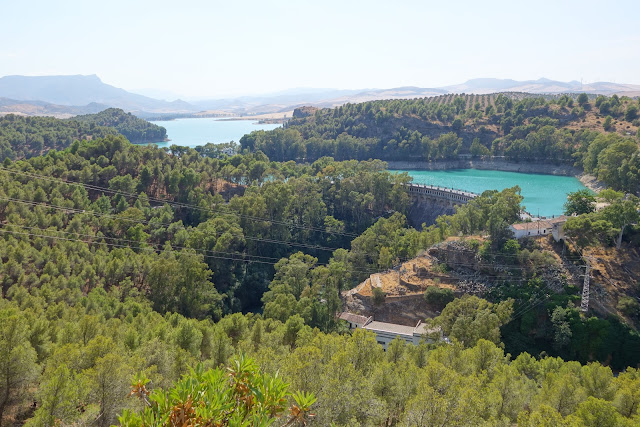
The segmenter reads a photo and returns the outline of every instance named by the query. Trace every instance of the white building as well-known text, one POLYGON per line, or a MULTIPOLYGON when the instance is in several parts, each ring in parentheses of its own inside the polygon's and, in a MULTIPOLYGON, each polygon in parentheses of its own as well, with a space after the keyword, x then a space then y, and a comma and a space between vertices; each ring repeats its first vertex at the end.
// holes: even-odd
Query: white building
POLYGON ((372 316, 367 317, 347 312, 340 313, 339 319, 346 321, 349 325, 349 329, 363 328, 367 324, 373 320, 372 316))
POLYGON ((542 219, 537 221, 520 223, 513 224, 509 227, 513 232, 516 238, 517 239, 540 236, 553 235, 554 239, 558 241, 564 238, 563 226, 567 219, 567 216, 560 216, 556 218, 542 219))
MULTIPOLYGON (((419 321, 415 327, 377 321, 373 321, 373 317, 367 317, 345 312, 340 314, 339 318, 348 322, 351 329, 359 328, 371 331, 376 334, 376 341, 386 350, 389 343, 398 337, 402 339, 409 344, 418 345, 423 338, 423 334, 430 334, 436 332, 440 332, 440 328, 432 329, 428 329, 426 324, 419 321)), ((432 342, 432 340, 427 339, 427 342, 432 342)))

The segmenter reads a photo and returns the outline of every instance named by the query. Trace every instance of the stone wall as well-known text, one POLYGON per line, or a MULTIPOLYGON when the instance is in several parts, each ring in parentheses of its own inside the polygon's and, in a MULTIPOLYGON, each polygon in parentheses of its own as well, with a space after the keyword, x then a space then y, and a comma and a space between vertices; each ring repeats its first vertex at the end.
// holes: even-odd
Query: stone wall
POLYGON ((427 201, 414 201, 410 207, 407 216, 408 221, 410 225, 417 229, 422 229, 423 222, 427 226, 434 224, 437 218, 442 215, 450 215, 455 213, 455 208, 450 205, 445 205, 435 200, 431 200, 427 201))

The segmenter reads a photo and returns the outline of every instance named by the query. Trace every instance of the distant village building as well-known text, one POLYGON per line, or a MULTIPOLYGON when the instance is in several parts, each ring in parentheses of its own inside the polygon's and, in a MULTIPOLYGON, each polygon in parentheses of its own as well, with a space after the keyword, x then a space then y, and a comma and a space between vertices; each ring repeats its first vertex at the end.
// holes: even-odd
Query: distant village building
MULTIPOLYGON (((339 315, 339 319, 343 320, 349 323, 350 330, 359 328, 371 331, 376 334, 376 341, 386 350, 389 343, 398 337, 402 339, 408 344, 418 345, 423 338, 425 334, 440 333, 440 328, 431 329, 427 328, 427 325, 419 321, 415 327, 376 321, 374 321, 372 316, 367 317, 347 312, 344 312, 339 315)), ((432 340, 426 339, 427 342, 432 342, 432 340)))
POLYGON ((518 239, 529 237, 552 235, 556 241, 564 239, 564 233, 563 226, 567 219, 567 216, 560 216, 556 218, 543 219, 536 221, 513 224, 509 227, 514 234, 515 238, 518 239))
POLYGON ((229 147, 225 147, 221 149, 221 153, 228 156, 232 156, 236 154, 235 149, 234 147, 230 146, 229 147))

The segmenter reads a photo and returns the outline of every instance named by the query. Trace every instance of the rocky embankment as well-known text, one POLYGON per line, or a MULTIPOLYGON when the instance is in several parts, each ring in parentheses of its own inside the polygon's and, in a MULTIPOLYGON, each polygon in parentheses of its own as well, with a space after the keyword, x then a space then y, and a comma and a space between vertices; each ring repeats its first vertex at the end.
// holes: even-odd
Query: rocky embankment
MULTIPOLYGON (((525 285, 522 281, 522 268, 529 268, 529 278, 534 274, 543 279, 550 293, 562 293, 568 283, 581 290, 584 268, 581 263, 573 263, 562 257, 561 245, 555 245, 550 237, 529 241, 530 249, 539 251, 535 258, 540 261, 540 265, 534 266, 531 262, 522 265, 504 264, 484 258, 463 239, 452 238, 431 247, 425 253, 398 266, 392 270, 372 275, 357 287, 342 293, 343 306, 347 311, 367 316, 373 316, 377 320, 410 325, 421 319, 433 317, 439 314, 436 307, 427 304, 423 297, 425 290, 432 286, 452 289, 456 295, 469 294, 484 296, 493 288, 508 283, 525 285), (373 298, 373 288, 380 288, 386 295, 383 304, 375 304, 373 298)), ((481 237, 477 236, 474 240, 482 241, 481 237)))
POLYGON ((409 208, 407 215, 407 218, 410 225, 419 230, 422 229, 422 225, 424 224, 428 226, 436 223, 437 218, 442 215, 451 215, 455 213, 455 209, 451 206, 443 206, 433 201, 415 201, 409 208))

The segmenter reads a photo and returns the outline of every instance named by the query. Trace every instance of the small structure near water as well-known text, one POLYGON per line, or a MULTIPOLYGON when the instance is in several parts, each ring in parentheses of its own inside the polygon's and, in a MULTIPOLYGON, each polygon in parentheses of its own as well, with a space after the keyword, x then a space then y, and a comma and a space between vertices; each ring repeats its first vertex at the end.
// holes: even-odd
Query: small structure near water
POLYGON ((555 242, 564 239, 564 233, 563 226, 567 219, 565 215, 554 218, 541 219, 536 221, 512 224, 509 227, 517 239, 540 236, 553 235, 555 242))
POLYGON ((346 321, 349 325, 349 330, 360 328, 362 328, 373 320, 373 317, 371 316, 368 317, 347 312, 340 313, 339 319, 346 321))

